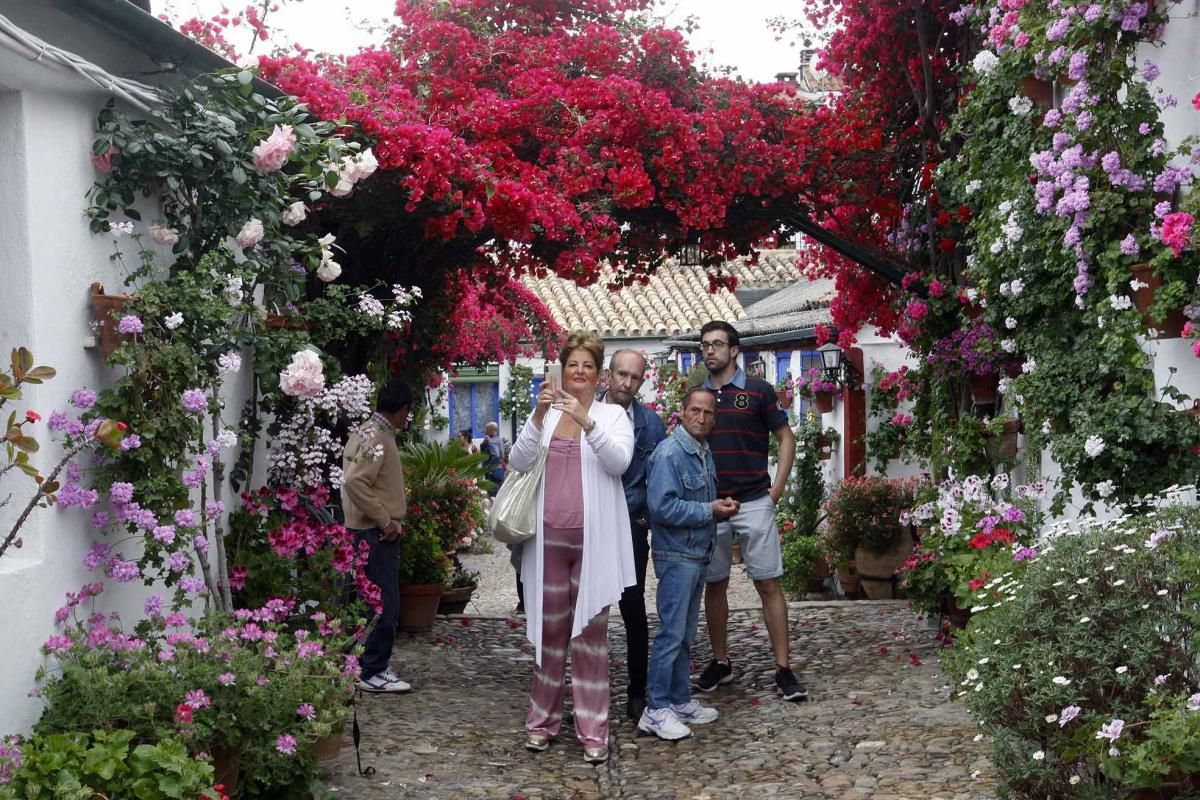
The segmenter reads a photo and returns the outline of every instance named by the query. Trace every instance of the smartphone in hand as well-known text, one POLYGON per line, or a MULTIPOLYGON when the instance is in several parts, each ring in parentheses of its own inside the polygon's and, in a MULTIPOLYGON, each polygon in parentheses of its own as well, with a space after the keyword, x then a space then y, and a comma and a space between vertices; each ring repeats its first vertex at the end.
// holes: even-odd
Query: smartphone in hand
POLYGON ((546 378, 557 390, 563 390, 563 369, 561 364, 557 363, 552 363, 547 365, 546 372, 546 378))

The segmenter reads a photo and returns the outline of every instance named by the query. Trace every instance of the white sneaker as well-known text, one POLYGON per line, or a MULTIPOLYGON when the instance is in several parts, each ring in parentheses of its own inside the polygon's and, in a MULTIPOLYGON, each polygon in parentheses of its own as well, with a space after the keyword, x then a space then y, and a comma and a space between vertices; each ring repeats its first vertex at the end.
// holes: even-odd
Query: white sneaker
POLYGON ((697 700, 693 699, 682 705, 671 704, 670 709, 681 722, 687 724, 706 724, 715 721, 719 716, 719 712, 714 708, 701 706, 697 700))
POLYGON ((682 723, 671 708, 655 709, 646 708, 643 713, 638 723, 638 729, 646 733, 651 733, 665 740, 677 740, 689 737, 693 734, 686 725, 682 723))
POLYGON ((411 685, 401 680, 388 680, 385 673, 380 673, 365 679, 359 679, 356 683, 356 687, 362 691, 372 693, 403 693, 411 691, 411 685))
POLYGON ((393 670, 389 665, 381 674, 389 683, 405 683, 393 670))

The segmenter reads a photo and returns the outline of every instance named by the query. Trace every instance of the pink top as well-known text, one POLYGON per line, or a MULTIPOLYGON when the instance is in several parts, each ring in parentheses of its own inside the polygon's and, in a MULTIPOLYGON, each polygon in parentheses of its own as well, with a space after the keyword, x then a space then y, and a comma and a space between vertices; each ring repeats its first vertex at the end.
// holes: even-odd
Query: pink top
POLYGON ((548 450, 545 473, 543 525, 555 528, 584 528, 583 492, 580 443, 578 439, 569 439, 553 436, 548 450))

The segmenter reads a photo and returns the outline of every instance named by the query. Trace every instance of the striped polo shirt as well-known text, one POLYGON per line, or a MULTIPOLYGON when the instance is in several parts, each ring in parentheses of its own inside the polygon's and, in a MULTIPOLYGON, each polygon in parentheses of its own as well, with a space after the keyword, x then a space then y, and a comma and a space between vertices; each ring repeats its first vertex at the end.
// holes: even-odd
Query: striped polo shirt
POLYGON ((718 474, 718 496, 745 502, 757 499, 767 494, 771 484, 771 478, 767 469, 770 432, 789 423, 787 413, 781 409, 773 386, 762 380, 748 376, 739 368, 730 382, 718 388, 711 383, 711 375, 706 378, 703 385, 717 394, 717 420, 708 438, 718 474))

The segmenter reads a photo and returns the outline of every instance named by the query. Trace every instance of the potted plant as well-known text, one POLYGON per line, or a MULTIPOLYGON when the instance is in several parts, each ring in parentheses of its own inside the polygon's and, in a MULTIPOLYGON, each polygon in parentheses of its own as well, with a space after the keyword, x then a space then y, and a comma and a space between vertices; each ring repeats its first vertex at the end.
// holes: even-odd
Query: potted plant
POLYGON ((813 403, 817 412, 822 414, 832 412, 835 397, 838 392, 838 385, 834 382, 826 380, 821 369, 813 367, 805 375, 797 379, 794 384, 793 392, 813 403))
POLYGON ((452 570, 440 599, 438 610, 438 615, 460 614, 464 611, 478 585, 479 575, 477 571, 469 570, 463 565, 457 554, 451 557, 452 570))
POLYGON ((971 474, 960 481, 949 479, 937 485, 924 484, 918 488, 914 508, 901 514, 901 522, 925 529, 900 571, 902 585, 917 610, 940 613, 964 624, 977 592, 993 578, 1018 570, 1023 562, 1035 554, 1031 546, 1042 519, 1037 503, 1046 491, 1042 484, 1011 487, 1007 473, 1000 473, 992 479, 971 474))
POLYGON ((89 292, 91 301, 93 323, 98 336, 98 347, 103 358, 107 358, 121 345, 122 335, 118 330, 118 316, 132 298, 128 295, 109 295, 105 293, 104 288, 98 281, 91 284, 89 292))
POLYGON ((898 596, 898 581, 894 573, 905 561, 912 549, 911 529, 900 521, 901 512, 911 507, 915 480, 891 480, 878 476, 850 476, 837 486, 826 505, 827 526, 834 553, 843 563, 853 559, 860 580, 869 599, 886 599, 898 596))
POLYGON ((240 610, 235 616, 212 614, 192 623, 179 611, 163 615, 162 598, 152 597, 146 604, 147 617, 129 632, 108 616, 77 618, 82 603, 102 590, 102 584, 92 584, 77 596, 69 596, 63 633, 49 638, 42 650, 57 661, 57 669, 39 674, 46 707, 33 732, 40 736, 81 731, 130 731, 136 743, 155 743, 177 736, 193 755, 206 752, 212 760, 216 781, 232 793, 240 777, 253 781, 257 788, 294 796, 318 775, 309 746, 332 733, 346 717, 355 677, 344 654, 353 638, 339 620, 316 611, 311 618, 294 618, 295 602, 276 598, 261 608, 240 610))
POLYGON ((435 524, 431 519, 427 518, 412 525, 406 520, 399 542, 399 573, 401 605, 398 629, 407 632, 425 632, 432 628, 449 571, 450 561, 444 551, 435 524))

